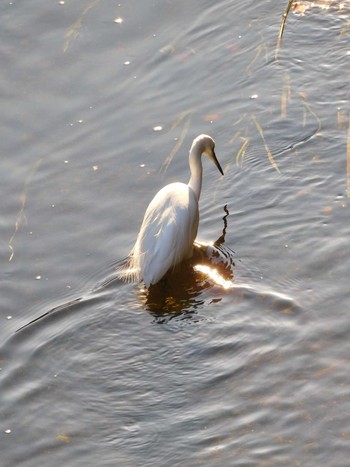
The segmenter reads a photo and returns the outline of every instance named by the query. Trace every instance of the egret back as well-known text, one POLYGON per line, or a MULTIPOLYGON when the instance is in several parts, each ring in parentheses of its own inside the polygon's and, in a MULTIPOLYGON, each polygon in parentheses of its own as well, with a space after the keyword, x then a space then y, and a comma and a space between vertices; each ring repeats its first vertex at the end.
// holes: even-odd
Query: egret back
POLYGON ((197 234, 199 218, 198 201, 193 191, 188 185, 181 183, 173 183, 160 190, 153 199, 147 208, 139 234, 132 253, 130 265, 138 279, 143 279, 147 287, 158 282, 166 273, 170 269, 185 259, 192 256, 193 243, 197 234))

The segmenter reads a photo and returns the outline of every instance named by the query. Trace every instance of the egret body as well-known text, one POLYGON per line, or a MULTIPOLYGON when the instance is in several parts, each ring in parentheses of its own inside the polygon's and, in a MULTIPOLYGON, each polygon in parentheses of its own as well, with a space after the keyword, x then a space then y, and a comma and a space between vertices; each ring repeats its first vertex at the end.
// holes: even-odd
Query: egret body
POLYGON ((214 152, 215 142, 210 136, 201 135, 194 139, 189 153, 190 179, 188 184, 178 182, 167 185, 158 192, 148 206, 134 247, 129 256, 129 271, 127 275, 137 280, 143 280, 147 288, 161 280, 166 273, 184 260, 190 258, 193 252, 193 243, 197 234, 199 219, 199 209, 198 205, 202 183, 202 163, 201 156, 204 155, 211 159, 223 176, 223 172, 214 152))

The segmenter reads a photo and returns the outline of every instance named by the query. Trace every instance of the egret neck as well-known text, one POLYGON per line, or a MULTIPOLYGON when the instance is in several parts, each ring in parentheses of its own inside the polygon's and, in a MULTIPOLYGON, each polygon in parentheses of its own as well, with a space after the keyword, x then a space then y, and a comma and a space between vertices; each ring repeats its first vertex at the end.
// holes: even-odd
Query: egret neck
POLYGON ((199 200, 202 184, 202 162, 201 157, 203 148, 201 144, 198 144, 197 140, 192 146, 190 152, 189 159, 189 163, 191 176, 188 185, 194 192, 196 196, 197 200, 199 200))

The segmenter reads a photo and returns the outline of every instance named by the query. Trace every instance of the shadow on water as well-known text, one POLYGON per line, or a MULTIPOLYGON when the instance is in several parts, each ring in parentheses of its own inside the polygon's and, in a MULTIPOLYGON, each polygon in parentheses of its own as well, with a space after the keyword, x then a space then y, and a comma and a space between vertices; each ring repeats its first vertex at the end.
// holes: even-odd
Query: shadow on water
POLYGON ((168 273, 163 281, 153 286, 148 290, 140 288, 139 293, 140 301, 144 303, 145 308, 156 318, 156 322, 163 323, 175 319, 194 319, 199 309, 206 304, 218 303, 225 298, 231 302, 237 304, 241 302, 252 302, 256 304, 256 308, 266 313, 282 313, 286 315, 296 315, 303 309, 293 295, 288 294, 288 289, 295 287, 299 290, 302 285, 296 279, 295 284, 288 279, 286 280, 281 277, 276 281, 264 279, 263 275, 255 263, 247 258, 241 258, 225 244, 226 231, 228 227, 227 220, 229 213, 227 206, 224 207, 223 228, 222 233, 216 241, 212 243, 195 242, 193 258, 188 263, 183 263, 175 270, 168 273))
POLYGON ((147 289, 140 289, 139 295, 141 301, 145 302, 145 307, 156 319, 156 323, 164 323, 174 319, 194 319, 198 310, 206 303, 208 296, 204 293, 215 287, 215 296, 209 296, 210 303, 218 303, 228 294, 235 303, 245 300, 255 300, 265 312, 281 312, 285 314, 294 314, 302 309, 300 305, 289 295, 269 287, 265 284, 259 284, 257 270, 253 265, 249 266, 237 256, 235 252, 225 245, 225 241, 229 212, 226 204, 224 208, 223 227, 222 233, 218 239, 212 243, 195 242, 193 256, 190 261, 183 263, 176 269, 168 273, 163 280, 147 289), (250 279, 242 281, 241 273, 247 268, 252 270, 247 272, 250 279), (235 282, 235 273, 238 279, 235 282))
MULTIPOLYGON (((140 285, 138 295, 139 301, 150 314, 155 318, 156 322, 162 324, 175 318, 183 320, 195 317, 199 309, 203 307, 208 299, 207 292, 215 287, 215 296, 209 296, 210 303, 219 303, 228 292, 233 296, 235 301, 250 299, 263 303, 264 309, 268 311, 281 311, 285 313, 293 313, 301 307, 292 298, 285 294, 268 289, 263 284, 259 285, 254 280, 246 282, 235 282, 234 273, 237 263, 239 271, 247 267, 225 243, 229 212, 225 204, 224 211, 222 233, 216 241, 211 243, 195 242, 193 257, 167 273, 165 277, 157 284, 151 286, 148 290, 140 285)), ((110 297, 111 291, 119 281, 116 271, 125 260, 113 263, 113 271, 101 282, 83 296, 69 301, 48 311, 21 327, 16 332, 22 331, 29 326, 36 324, 49 318, 57 319, 68 313, 75 313, 92 301, 97 303, 110 297)))
MULTIPOLYGON (((225 214, 223 218, 224 226, 220 236, 214 243, 195 243, 193 256, 190 261, 183 263, 174 270, 169 272, 158 284, 154 285, 148 290, 140 288, 139 297, 145 304, 146 309, 161 322, 167 319, 179 316, 186 318, 194 314, 199 307, 203 306, 204 300, 200 298, 201 294, 215 285, 227 289, 233 287, 234 252, 223 244, 226 236, 228 211, 227 206, 224 207, 225 214)), ((69 301, 48 311, 21 327, 15 332, 18 332, 51 316, 75 311, 92 299, 97 299, 108 293, 109 289, 118 279, 115 271, 123 261, 119 261, 113 264, 113 272, 86 295, 69 301)), ((222 299, 217 297, 216 302, 222 299)))
MULTIPOLYGON (((224 245, 227 227, 227 219, 229 212, 226 204, 224 208, 225 214, 223 218, 224 227, 218 239, 212 243, 195 242, 193 256, 189 261, 184 262, 165 276, 159 283, 151 286, 148 290, 140 289, 140 298, 145 304, 146 309, 155 317, 158 323, 163 323, 174 318, 188 319, 193 317, 198 309, 204 305, 205 301, 201 296, 205 291, 216 285, 223 289, 229 289, 234 287, 234 282, 235 253, 229 248, 224 245)), ((219 302, 223 299, 217 296, 213 301, 219 302)))

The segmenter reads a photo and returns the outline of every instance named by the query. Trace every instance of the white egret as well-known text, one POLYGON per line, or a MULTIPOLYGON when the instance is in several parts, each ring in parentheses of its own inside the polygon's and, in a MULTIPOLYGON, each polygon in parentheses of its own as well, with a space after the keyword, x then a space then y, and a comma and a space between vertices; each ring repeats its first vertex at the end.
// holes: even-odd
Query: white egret
POLYGON ((208 135, 201 135, 194 139, 189 153, 190 179, 188 184, 178 182, 167 185, 158 192, 148 206, 135 244, 129 256, 128 269, 125 274, 128 279, 143 280, 147 288, 160 281, 169 270, 193 255, 193 244, 197 234, 199 219, 199 210, 198 205, 202 183, 202 165, 201 156, 204 155, 211 159, 223 176, 223 172, 214 152, 215 144, 214 140, 208 135))

